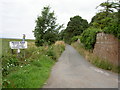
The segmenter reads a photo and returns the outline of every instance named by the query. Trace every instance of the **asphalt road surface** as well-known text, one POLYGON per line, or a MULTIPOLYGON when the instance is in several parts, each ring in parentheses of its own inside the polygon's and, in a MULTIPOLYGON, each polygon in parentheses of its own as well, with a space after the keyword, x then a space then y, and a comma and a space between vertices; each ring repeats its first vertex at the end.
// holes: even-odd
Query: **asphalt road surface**
POLYGON ((45 84, 43 88, 118 88, 118 74, 113 73, 102 69, 100 69, 96 67, 91 64, 86 60, 71 46, 70 45, 66 45, 66 49, 65 50, 62 54, 58 61, 53 68, 50 76, 48 80, 45 84))

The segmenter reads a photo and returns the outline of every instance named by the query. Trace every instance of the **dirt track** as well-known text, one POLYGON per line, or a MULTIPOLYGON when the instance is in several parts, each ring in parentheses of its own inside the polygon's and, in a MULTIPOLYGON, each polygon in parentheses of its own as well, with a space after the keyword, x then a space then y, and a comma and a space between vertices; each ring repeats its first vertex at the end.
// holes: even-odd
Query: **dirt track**
POLYGON ((118 88, 118 75, 114 73, 103 70, 95 67, 86 60, 81 56, 79 54, 74 48, 69 45, 68 46, 67 44, 66 49, 63 53, 59 59, 59 60, 55 65, 52 70, 50 77, 46 83, 46 85, 42 88, 118 88))

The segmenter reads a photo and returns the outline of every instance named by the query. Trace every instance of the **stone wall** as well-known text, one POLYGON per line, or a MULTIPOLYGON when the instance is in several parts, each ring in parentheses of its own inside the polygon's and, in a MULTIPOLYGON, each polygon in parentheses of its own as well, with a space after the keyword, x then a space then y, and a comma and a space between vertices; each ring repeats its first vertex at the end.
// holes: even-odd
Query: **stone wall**
POLYGON ((120 59, 120 43, 117 38, 112 35, 103 33, 98 33, 96 39, 95 47, 94 48, 93 53, 101 58, 108 60, 112 63, 114 64, 118 64, 118 62, 120 59))

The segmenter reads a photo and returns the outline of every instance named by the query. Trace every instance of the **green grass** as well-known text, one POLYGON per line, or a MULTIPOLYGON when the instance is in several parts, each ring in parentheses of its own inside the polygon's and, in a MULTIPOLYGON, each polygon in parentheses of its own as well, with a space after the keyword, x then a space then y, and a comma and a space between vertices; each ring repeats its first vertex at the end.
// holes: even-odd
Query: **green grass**
POLYGON ((3 53, 1 58, 2 62, 2 76, 3 80, 2 81, 3 88, 42 88, 42 87, 47 79, 48 79, 51 69, 54 64, 60 56, 63 51, 64 51, 65 47, 66 46, 58 45, 45 46, 37 47, 35 46, 34 41, 29 40, 28 43, 28 47, 29 48, 25 49, 25 57, 23 57, 23 51, 22 49, 18 58, 16 54, 17 53, 11 54, 10 51, 8 42, 13 40, 10 39, 5 39, 2 44, 7 44, 1 49, 8 51, 3 53))
POLYGON ((120 66, 115 65, 111 63, 107 60, 105 60, 94 55, 91 51, 85 50, 83 46, 80 44, 76 42, 71 44, 73 45, 72 46, 82 55, 91 63, 96 66, 103 69, 108 70, 109 70, 116 73, 120 73, 120 66))
POLYGON ((49 57, 42 55, 44 56, 42 56, 37 60, 35 60, 29 64, 22 67, 20 65, 20 67, 16 69, 17 70, 8 75, 7 76, 4 80, 5 80, 6 78, 9 83, 5 82, 3 83, 6 88, 12 88, 10 87, 15 88, 42 88, 42 85, 43 87, 45 81, 48 79, 51 69, 51 68, 54 64, 55 62, 51 59, 49 57))

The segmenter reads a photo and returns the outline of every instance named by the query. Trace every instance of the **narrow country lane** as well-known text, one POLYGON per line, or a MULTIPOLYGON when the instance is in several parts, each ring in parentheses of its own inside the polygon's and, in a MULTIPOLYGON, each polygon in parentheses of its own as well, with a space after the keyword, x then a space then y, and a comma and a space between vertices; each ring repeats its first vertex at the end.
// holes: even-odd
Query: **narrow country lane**
POLYGON ((96 67, 91 64, 81 56, 80 55, 72 46, 68 45, 66 45, 66 49, 63 53, 59 59, 59 60, 55 65, 52 70, 51 74, 47 82, 46 81, 46 85, 42 88, 118 88, 118 75, 114 73, 106 71, 107 70, 103 70, 96 67))

